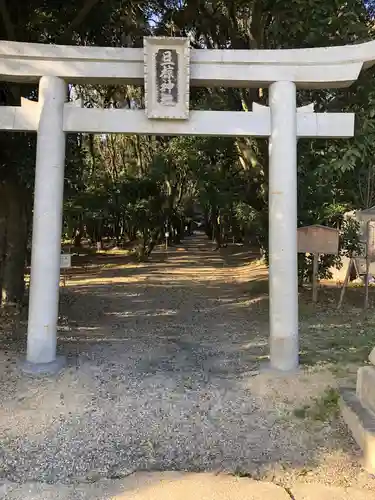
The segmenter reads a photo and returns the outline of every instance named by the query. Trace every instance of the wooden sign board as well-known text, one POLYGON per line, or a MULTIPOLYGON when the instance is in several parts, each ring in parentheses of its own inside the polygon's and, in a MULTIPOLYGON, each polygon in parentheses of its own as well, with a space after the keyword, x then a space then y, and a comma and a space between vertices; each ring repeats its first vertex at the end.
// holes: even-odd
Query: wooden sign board
POLYGON ((190 47, 188 38, 170 37, 144 37, 144 67, 145 89, 145 105, 147 117, 153 119, 174 119, 185 120, 189 118, 190 63, 190 47))
POLYGON ((298 253, 325 254, 338 254, 339 248, 339 230, 325 226, 315 225, 302 227, 297 229, 297 243, 298 253))
POLYGON ((60 257, 60 268, 62 269, 66 269, 71 267, 71 254, 61 254, 60 257))

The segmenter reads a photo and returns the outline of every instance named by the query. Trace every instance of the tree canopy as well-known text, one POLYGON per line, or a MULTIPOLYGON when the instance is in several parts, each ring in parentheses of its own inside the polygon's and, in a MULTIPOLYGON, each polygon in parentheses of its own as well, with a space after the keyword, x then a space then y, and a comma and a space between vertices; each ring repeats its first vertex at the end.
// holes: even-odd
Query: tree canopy
MULTIPOLYGON (((266 140, 254 138, 165 137, 75 134, 67 138, 64 221, 64 233, 78 246, 84 233, 99 245, 104 236, 110 236, 119 244, 138 240, 138 258, 147 258, 167 230, 177 242, 199 210, 209 236, 215 238, 219 247, 228 237, 257 244, 267 253, 268 167, 268 149, 266 140)), ((374 35, 374 3, 357 0, 199 0, 77 0, 70 2, 51 0, 31 0, 25 4, 8 0, 0 0, 0 39, 31 42, 124 47, 141 47, 144 35, 188 36, 194 48, 266 49, 318 47, 356 43, 371 40, 374 35)), ((344 212, 354 208, 365 208, 375 204, 375 168, 373 163, 375 138, 375 88, 373 82, 374 70, 369 69, 350 89, 338 90, 298 91, 299 106, 313 102, 317 111, 354 111, 357 115, 355 138, 348 140, 301 140, 298 149, 298 224, 338 224, 344 212)), ((1 132, 0 139, 0 285, 2 304, 23 300, 25 257, 30 243, 36 136, 29 134, 13 134, 1 132)), ((268 104, 268 89, 209 89, 191 89, 191 108, 251 111, 253 102, 268 104)), ((143 88, 131 86, 87 86, 71 88, 71 97, 81 97, 85 106, 95 107, 144 108, 143 88)), ((0 102, 4 105, 18 104, 21 96, 38 99, 35 86, 1 83, 0 102)))

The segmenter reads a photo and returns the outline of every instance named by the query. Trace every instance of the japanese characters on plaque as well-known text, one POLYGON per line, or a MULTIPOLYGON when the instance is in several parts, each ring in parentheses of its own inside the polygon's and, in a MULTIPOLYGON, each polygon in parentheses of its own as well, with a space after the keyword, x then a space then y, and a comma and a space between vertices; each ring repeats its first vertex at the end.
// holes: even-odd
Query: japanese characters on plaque
POLYGON ((188 39, 182 38, 150 37, 145 37, 144 42, 145 68, 145 95, 146 113, 148 118, 159 119, 188 119, 189 115, 189 81, 190 77, 189 66, 189 44, 188 39))
POLYGON ((159 49, 156 55, 156 78, 157 102, 164 106, 176 106, 178 103, 178 56, 176 50, 172 49, 159 49))

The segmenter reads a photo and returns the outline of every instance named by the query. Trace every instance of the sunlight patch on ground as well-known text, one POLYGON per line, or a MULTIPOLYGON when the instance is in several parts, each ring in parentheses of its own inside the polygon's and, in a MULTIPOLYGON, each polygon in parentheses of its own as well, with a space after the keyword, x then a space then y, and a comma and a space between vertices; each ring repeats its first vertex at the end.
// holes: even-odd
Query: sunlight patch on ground
POLYGON ((320 329, 318 330, 324 329, 328 329, 347 328, 351 328, 352 326, 353 325, 348 323, 338 324, 323 324, 319 323, 321 324, 313 324, 308 325, 308 328, 311 329, 320 329))
POLYGON ((131 317, 142 317, 165 316, 172 316, 178 314, 178 310, 159 310, 153 309, 151 310, 142 310, 130 312, 131 311, 114 312, 108 313, 105 315, 109 316, 126 317, 132 318, 131 317))

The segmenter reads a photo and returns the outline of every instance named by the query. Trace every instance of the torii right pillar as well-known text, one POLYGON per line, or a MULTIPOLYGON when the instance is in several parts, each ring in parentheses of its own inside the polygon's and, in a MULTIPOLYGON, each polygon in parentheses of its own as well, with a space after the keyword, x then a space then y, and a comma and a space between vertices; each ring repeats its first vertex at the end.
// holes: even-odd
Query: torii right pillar
POLYGON ((354 136, 354 113, 315 113, 313 103, 297 108, 296 103, 296 85, 294 81, 274 81, 269 88, 269 107, 253 103, 253 113, 267 117, 269 135, 269 269, 270 325, 270 369, 281 373, 295 371, 298 367, 299 358, 298 321, 298 282, 297 247, 297 138, 348 138, 354 136))
POLYGON ((269 145, 269 289, 270 311, 270 360, 271 368, 279 371, 286 372, 296 370, 298 366, 298 354, 299 350, 298 333, 298 279, 297 256, 297 131, 296 86, 294 82, 286 81, 278 81, 270 85, 269 94, 269 103, 271 118, 271 131, 269 145))

